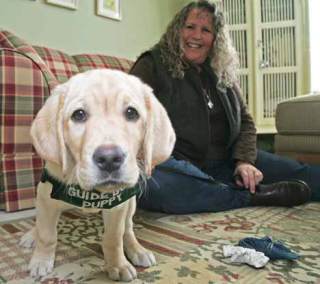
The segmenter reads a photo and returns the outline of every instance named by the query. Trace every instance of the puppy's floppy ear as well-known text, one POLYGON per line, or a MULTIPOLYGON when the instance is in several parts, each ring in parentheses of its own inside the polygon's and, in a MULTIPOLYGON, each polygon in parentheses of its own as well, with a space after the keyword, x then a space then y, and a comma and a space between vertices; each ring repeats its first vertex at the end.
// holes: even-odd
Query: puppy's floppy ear
POLYGON ((165 109, 159 101, 155 97, 151 88, 144 84, 143 86, 144 90, 145 98, 145 102, 147 113, 147 117, 146 128, 143 147, 143 155, 144 161, 145 171, 148 176, 151 176, 151 172, 153 168, 157 165, 163 162, 169 158, 172 152, 175 143, 176 137, 170 120, 165 109))
POLYGON ((65 145, 63 133, 63 110, 65 95, 68 89, 68 84, 64 83, 56 87, 48 98, 43 106, 37 114, 31 126, 31 136, 34 147, 42 159, 58 164, 62 167, 63 173, 66 170, 68 162, 70 158, 65 145))

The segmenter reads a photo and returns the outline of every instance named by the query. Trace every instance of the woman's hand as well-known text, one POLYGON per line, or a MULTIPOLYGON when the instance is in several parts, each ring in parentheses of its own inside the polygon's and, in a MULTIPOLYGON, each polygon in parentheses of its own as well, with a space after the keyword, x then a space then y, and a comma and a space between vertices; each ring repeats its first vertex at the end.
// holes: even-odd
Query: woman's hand
POLYGON ((239 186, 244 187, 250 190, 251 193, 255 193, 255 186, 260 183, 263 179, 263 173, 251 164, 246 162, 239 161, 236 166, 234 174, 236 178, 236 184, 239 186))

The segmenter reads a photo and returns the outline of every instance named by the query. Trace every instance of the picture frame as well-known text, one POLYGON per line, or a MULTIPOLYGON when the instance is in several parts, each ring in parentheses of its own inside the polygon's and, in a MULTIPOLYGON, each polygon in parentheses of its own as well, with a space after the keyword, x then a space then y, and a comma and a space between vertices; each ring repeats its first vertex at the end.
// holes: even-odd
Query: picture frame
POLYGON ((47 3, 50 4, 63 7, 70 9, 76 10, 78 8, 78 4, 79 0, 46 0, 47 3))
POLYGON ((97 11, 97 15, 120 21, 121 19, 121 0, 96 0, 97 11))

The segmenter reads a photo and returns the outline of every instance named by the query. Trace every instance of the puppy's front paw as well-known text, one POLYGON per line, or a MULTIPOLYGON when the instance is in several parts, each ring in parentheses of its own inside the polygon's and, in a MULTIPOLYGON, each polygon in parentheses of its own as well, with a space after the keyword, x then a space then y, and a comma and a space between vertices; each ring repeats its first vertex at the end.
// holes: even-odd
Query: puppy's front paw
POLYGON ((127 256, 133 264, 137 266, 148 267, 155 265, 156 265, 156 261, 154 255, 151 251, 149 251, 142 247, 138 248, 140 249, 131 250, 129 249, 128 248, 126 252, 127 256))
POLYGON ((137 273, 135 268, 127 261, 124 262, 124 263, 118 266, 114 266, 108 265, 106 266, 106 270, 110 279, 117 281, 126 281, 126 282, 134 280, 136 277, 137 279, 137 273))
POLYGON ((35 242, 34 229, 31 229, 31 230, 24 234, 21 238, 19 244, 19 246, 26 248, 31 248, 35 246, 35 242))
POLYGON ((52 272, 54 265, 54 257, 32 257, 28 267, 30 271, 30 276, 34 278, 40 278, 44 276, 45 276, 51 272, 52 272))

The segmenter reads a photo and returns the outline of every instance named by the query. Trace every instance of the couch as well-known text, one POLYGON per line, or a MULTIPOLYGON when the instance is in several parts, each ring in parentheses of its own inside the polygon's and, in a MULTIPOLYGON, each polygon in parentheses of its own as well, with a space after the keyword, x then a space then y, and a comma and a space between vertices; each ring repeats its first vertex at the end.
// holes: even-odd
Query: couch
POLYGON ((284 101, 278 104, 276 112, 276 125, 277 133, 275 136, 275 143, 274 147, 277 154, 285 156, 299 160, 299 161, 314 164, 320 164, 320 93, 311 94, 284 101))
POLYGON ((94 68, 109 68, 128 71, 132 63, 130 60, 105 55, 89 54, 70 55, 55 49, 31 45, 14 34, 8 31, 0 30, 0 106, 1 110, 0 135, 0 209, 10 212, 34 207, 35 195, 35 189, 41 174, 43 163, 32 147, 29 131, 32 120, 53 88, 58 84, 64 82, 74 74, 94 68))

